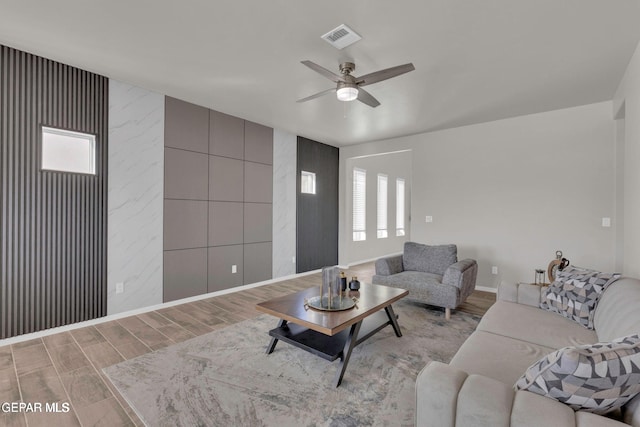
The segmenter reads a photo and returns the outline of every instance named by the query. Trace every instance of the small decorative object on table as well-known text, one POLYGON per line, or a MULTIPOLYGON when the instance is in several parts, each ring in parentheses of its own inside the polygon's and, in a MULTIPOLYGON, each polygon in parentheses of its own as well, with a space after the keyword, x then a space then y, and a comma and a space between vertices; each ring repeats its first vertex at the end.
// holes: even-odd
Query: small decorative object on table
POLYGON ((345 292, 347 288, 347 279, 344 272, 340 272, 340 276, 341 290, 343 292, 345 292))
POLYGON ((354 298, 350 298, 343 294, 343 276, 344 278, 344 290, 346 290, 346 278, 343 273, 340 273, 338 266, 332 267, 323 267, 322 272, 322 282, 319 296, 309 298, 304 301, 305 310, 310 307, 316 309, 324 311, 337 311, 346 310, 352 308, 357 304, 358 300, 354 298))
POLYGON ((544 282, 544 275, 545 271, 542 269, 536 269, 535 272, 535 284, 538 285, 546 285, 544 282))
POLYGON ((563 257, 562 251, 558 250, 556 253, 556 258, 549 263, 547 271, 548 277, 551 283, 555 281, 556 270, 562 270, 570 264, 569 260, 563 257))
POLYGON ((360 288, 360 283, 357 279, 357 276, 353 276, 351 281, 349 284, 349 289, 352 290, 359 290, 360 288))

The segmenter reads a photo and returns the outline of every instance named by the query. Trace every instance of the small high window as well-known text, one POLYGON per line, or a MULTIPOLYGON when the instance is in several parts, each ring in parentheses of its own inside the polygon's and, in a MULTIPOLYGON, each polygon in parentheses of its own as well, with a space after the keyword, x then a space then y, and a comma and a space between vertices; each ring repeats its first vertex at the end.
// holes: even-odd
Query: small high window
POLYGON ((301 193, 312 194, 316 194, 316 174, 312 172, 301 171, 301 193))
POLYGON ((42 170, 57 171, 87 174, 96 174, 96 135, 42 126, 42 155, 41 162, 42 170))

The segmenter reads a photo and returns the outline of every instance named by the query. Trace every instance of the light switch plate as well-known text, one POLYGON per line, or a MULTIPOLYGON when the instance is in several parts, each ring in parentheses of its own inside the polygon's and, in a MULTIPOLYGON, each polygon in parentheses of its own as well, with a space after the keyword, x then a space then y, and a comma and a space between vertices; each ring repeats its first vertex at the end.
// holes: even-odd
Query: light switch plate
POLYGON ((611 227, 611 218, 607 217, 603 217, 602 220, 602 227, 611 227))
POLYGON ((431 216, 426 216, 425 218, 425 222, 430 223, 434 222, 433 221, 433 217, 431 216))
POLYGON ((237 265, 232 265, 231 269, 231 273, 233 274, 237 273, 237 265))
POLYGON ((493 275, 497 275, 498 273, 498 267, 496 266, 492 266, 491 272, 493 275))

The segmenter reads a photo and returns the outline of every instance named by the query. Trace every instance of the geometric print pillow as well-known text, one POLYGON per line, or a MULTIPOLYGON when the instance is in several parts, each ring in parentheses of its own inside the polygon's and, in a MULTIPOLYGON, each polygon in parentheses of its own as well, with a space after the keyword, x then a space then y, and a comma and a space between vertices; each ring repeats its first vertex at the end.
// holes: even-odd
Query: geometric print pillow
POLYGON ((562 271, 557 271, 555 281, 543 291, 540 308, 557 313, 575 321, 588 329, 594 329, 593 319, 598 301, 604 290, 621 276, 620 274, 605 273, 573 267, 569 267, 562 271))
POLYGON ((549 354, 530 366, 514 386, 514 390, 526 390, 556 400, 569 406, 573 409, 602 414, 622 406, 640 392, 640 338, 638 334, 621 338, 611 342, 562 348, 549 354))

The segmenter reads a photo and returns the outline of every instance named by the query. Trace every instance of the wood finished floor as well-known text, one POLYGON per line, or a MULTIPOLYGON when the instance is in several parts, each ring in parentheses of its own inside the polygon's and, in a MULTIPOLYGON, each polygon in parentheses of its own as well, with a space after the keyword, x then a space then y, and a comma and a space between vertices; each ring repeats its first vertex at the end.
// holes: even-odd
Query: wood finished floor
MULTIPOLYGON (((141 421, 102 373, 102 368, 260 315, 254 308, 256 303, 320 284, 320 273, 239 292, 170 307, 28 341, 0 347, 0 402, 13 402, 70 403, 70 410, 66 413, 0 413, 0 426, 144 426, 141 421)), ((495 294, 476 291, 457 310, 481 316, 495 301, 495 294)), ((346 271, 347 277, 356 276, 362 281, 369 282, 374 272, 374 263, 364 263, 346 271)))

